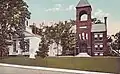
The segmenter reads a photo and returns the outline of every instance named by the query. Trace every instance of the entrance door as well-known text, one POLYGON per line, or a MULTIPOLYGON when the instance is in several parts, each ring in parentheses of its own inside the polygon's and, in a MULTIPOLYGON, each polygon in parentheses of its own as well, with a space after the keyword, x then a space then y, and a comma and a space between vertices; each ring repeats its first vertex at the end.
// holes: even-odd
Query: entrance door
POLYGON ((85 40, 81 40, 80 45, 80 52, 83 53, 87 53, 87 42, 85 40))

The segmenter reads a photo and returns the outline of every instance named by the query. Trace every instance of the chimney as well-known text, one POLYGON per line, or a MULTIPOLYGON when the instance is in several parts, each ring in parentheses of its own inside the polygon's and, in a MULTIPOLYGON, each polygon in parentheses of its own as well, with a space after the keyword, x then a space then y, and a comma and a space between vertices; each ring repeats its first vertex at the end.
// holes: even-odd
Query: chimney
POLYGON ((67 24, 67 21, 65 21, 65 24, 67 24))
POLYGON ((104 17, 104 21, 106 29, 107 32, 107 17, 104 17))

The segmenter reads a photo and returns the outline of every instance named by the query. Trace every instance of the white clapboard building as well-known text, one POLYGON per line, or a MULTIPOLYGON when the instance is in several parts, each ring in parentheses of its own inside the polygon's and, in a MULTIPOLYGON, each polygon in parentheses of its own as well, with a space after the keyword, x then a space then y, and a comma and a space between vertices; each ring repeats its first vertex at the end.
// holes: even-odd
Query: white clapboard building
MULTIPOLYGON (((9 47, 9 55, 36 55, 36 51, 38 50, 40 41, 41 41, 41 37, 38 35, 32 33, 32 29, 31 28, 27 26, 26 29, 25 33, 24 31, 25 36, 25 40, 28 40, 29 42, 29 49, 24 52, 22 52, 21 48, 20 50, 19 38, 14 39, 16 40, 15 44, 14 44, 10 46, 9 47)), ((49 50, 48 55, 51 56, 55 56, 58 54, 56 53, 61 54, 62 48, 59 44, 58 51, 57 49, 57 45, 54 43, 49 46, 49 50)))
POLYGON ((10 47, 9 54, 10 55, 24 55, 37 54, 35 52, 37 51, 39 46, 39 42, 42 41, 40 39, 41 37, 32 33, 32 31, 30 27, 26 27, 26 31, 24 32, 25 36, 25 40, 28 40, 29 42, 29 49, 27 51, 23 52, 22 51, 20 48, 19 39, 19 38, 14 39, 16 40, 15 44, 16 42, 15 46, 14 43, 12 46, 8 46, 10 47))

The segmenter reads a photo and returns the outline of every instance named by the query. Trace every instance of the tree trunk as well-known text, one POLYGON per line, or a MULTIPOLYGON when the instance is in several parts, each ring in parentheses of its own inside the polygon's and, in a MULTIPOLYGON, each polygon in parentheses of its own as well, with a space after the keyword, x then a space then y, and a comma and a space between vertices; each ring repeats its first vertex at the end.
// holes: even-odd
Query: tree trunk
POLYGON ((58 43, 57 45, 57 56, 59 55, 58 52, 59 54, 58 43))

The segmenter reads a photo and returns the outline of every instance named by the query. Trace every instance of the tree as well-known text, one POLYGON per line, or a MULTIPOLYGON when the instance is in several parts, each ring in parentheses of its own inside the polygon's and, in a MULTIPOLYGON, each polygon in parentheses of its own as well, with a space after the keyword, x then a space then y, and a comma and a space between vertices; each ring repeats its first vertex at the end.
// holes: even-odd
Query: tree
POLYGON ((61 42, 61 38, 64 30, 64 24, 61 22, 60 21, 57 25, 56 23, 54 28, 53 29, 53 33, 54 31, 53 36, 54 37, 51 37, 57 45, 57 55, 59 55, 59 51, 58 46, 59 46, 61 42))
POLYGON ((104 23, 100 20, 96 18, 93 18, 92 21, 94 24, 102 24, 104 23))
POLYGON ((74 20, 70 20, 70 22, 65 21, 65 23, 61 22, 57 23, 59 24, 54 24, 54 26, 48 27, 49 28, 45 30, 48 31, 47 34, 46 34, 49 39, 51 39, 51 41, 55 42, 57 46, 57 55, 59 55, 59 51, 58 46, 61 45, 62 47, 62 54, 65 55, 66 55, 67 51, 70 52, 71 50, 72 54, 76 46, 76 36, 74 32, 73 34, 73 30, 70 29, 75 25, 75 21, 74 20))
MULTIPOLYGON (((44 24, 42 28, 38 28, 40 29, 36 31, 40 33, 36 33, 42 37, 41 39, 42 41, 41 40, 39 47, 40 45, 39 51, 37 53, 38 55, 42 57, 42 56, 46 57, 49 50, 49 45, 53 43, 56 43, 57 47, 57 56, 59 52, 58 53, 59 49, 58 51, 58 46, 61 45, 62 47, 62 54, 65 55, 66 55, 67 51, 72 53, 72 55, 76 47, 76 33, 73 33, 73 30, 71 28, 75 25, 75 21, 74 20, 70 20, 70 22, 65 21, 65 23, 61 22, 60 21, 57 25, 56 22, 54 25, 50 26, 44 26, 44 24)), ((34 29, 36 28, 33 26, 30 26, 35 28, 32 29, 34 29)))
POLYGON ((57 23, 59 24, 54 24, 54 26, 48 27, 50 28, 45 30, 48 30, 47 34, 46 34, 49 39, 51 39, 51 41, 55 42, 57 45, 57 55, 59 55, 59 51, 58 46, 61 45, 62 47, 62 55, 66 55, 67 51, 69 54, 73 53, 74 55, 74 50, 76 46, 76 33, 73 33, 73 30, 70 29, 75 25, 75 21, 74 20, 70 20, 70 22, 65 21, 65 23, 61 22, 57 23))
MULTIPOLYGON (((31 14, 28 10, 28 5, 22 0, 0 0, 0 15, 1 13, 0 18, 0 29, 1 35, 2 35, 4 39, 3 41, 5 42, 3 46, 1 46, 1 48, 7 44, 7 41, 5 41, 9 39, 10 41, 12 38, 13 37, 18 36, 22 38, 24 42, 24 36, 23 32, 25 29, 25 21, 26 23, 27 19, 30 19, 30 14, 31 14)), ((23 42, 22 44, 24 44, 23 42)), ((7 52, 7 49, 6 50, 7 52)))
POLYGON ((111 36, 108 36, 107 39, 108 39, 107 42, 112 43, 113 40, 111 36))
POLYGON ((43 58, 47 57, 48 55, 49 45, 45 38, 44 34, 41 39, 42 40, 39 45, 39 51, 35 52, 37 53, 37 56, 39 56, 43 58))
POLYGON ((94 24, 97 20, 97 18, 93 18, 92 21, 94 24))
POLYGON ((112 49, 116 50, 119 54, 120 52, 120 32, 116 33, 115 35, 111 35, 113 36, 115 40, 111 43, 112 49))
POLYGON ((71 20, 69 21, 71 22, 66 22, 64 25, 64 29, 63 27, 64 31, 62 34, 61 39, 61 44, 63 48, 62 50, 62 54, 65 55, 66 55, 66 53, 70 54, 73 53, 74 55, 74 51, 76 47, 76 33, 73 33, 73 30, 70 29, 75 25, 75 22, 71 20), (68 52, 67 53, 67 51, 68 51, 68 52), (72 53, 69 53, 70 52, 72 53))
POLYGON ((6 41, 3 36, 3 35, 0 34, 0 57, 8 56, 8 52, 9 54, 8 50, 9 50, 7 46, 8 45, 4 43, 6 43, 6 41))
POLYGON ((50 40, 51 35, 49 33, 51 32, 49 32, 51 27, 46 26, 42 25, 40 26, 42 27, 38 28, 34 25, 30 25, 30 26, 32 29, 32 33, 38 35, 42 36, 41 37, 41 42, 39 43, 39 47, 37 52, 36 50, 37 56, 39 56, 43 58, 47 57, 48 55, 49 50, 49 46, 51 42, 51 38, 50 40))

